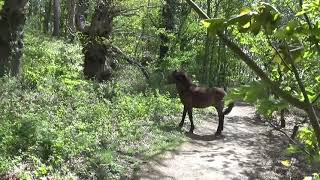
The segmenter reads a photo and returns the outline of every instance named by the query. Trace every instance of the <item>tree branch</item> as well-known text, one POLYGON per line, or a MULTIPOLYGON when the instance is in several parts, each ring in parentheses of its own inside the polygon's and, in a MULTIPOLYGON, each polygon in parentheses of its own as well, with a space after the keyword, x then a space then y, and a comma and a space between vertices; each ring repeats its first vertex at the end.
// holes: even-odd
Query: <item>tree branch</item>
MULTIPOLYGON (((310 30, 313 30, 314 28, 307 14, 305 12, 303 15, 308 25, 310 30)), ((310 36, 315 43, 317 49, 320 54, 320 48, 315 36, 313 35, 310 36)), ((302 4, 303 6, 303 0, 299 0, 299 4, 302 11, 303 9, 302 4)))
POLYGON ((311 103, 314 104, 320 99, 320 92, 316 97, 311 103))
POLYGON ((132 58, 131 58, 123 52, 120 48, 116 46, 111 44, 111 49, 112 47, 113 51, 121 55, 128 63, 132 65, 136 65, 141 71, 145 77, 148 82, 150 79, 149 74, 145 68, 138 62, 132 58))
POLYGON ((275 125, 269 120, 266 120, 266 123, 267 121, 270 126, 271 126, 277 131, 281 132, 283 134, 289 139, 290 143, 296 145, 298 148, 311 157, 312 157, 311 153, 307 151, 304 147, 300 145, 291 138, 286 132, 275 125))
MULTIPOLYGON (((247 54, 242 51, 240 47, 239 47, 233 42, 224 34, 220 32, 216 33, 220 39, 236 54, 242 59, 242 61, 246 63, 268 86, 273 89, 274 93, 276 94, 280 97, 287 101, 291 104, 301 109, 305 109, 306 106, 304 102, 302 102, 288 93, 281 89, 280 88, 276 83, 272 81, 262 69, 256 64, 254 60, 250 58, 247 54)), ((196 11, 201 18, 205 19, 209 19, 209 17, 191 0, 186 0, 191 7, 196 11)))
POLYGON ((272 43, 270 39, 269 35, 266 36, 269 44, 275 51, 280 58, 282 63, 284 64, 286 68, 288 68, 291 72, 292 70, 283 58, 280 53, 272 43))

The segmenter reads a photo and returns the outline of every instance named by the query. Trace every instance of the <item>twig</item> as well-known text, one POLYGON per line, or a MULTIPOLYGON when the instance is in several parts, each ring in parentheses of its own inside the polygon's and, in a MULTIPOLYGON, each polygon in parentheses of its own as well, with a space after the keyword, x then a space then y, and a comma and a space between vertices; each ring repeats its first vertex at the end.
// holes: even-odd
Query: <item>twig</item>
POLYGON ((315 104, 320 98, 320 92, 316 97, 311 103, 311 104, 315 104))
POLYGON ((269 35, 267 35, 267 39, 270 46, 275 50, 277 54, 280 58, 282 62, 286 67, 287 68, 291 71, 292 71, 292 70, 283 58, 280 53, 272 43, 270 39, 269 35))
MULTIPOLYGON (((303 14, 308 25, 310 30, 312 31, 314 28, 307 14, 305 13, 303 13, 303 14)), ((318 51, 319 52, 320 52, 320 48, 318 42, 316 41, 316 37, 313 35, 311 35, 312 40, 313 40, 318 51)), ((303 9, 302 4, 303 6, 303 0, 299 0, 299 4, 302 11, 303 9)))
POLYGON ((148 82, 150 79, 149 74, 145 68, 138 62, 134 59, 125 54, 120 48, 116 46, 111 44, 111 49, 112 47, 113 51, 119 54, 130 64, 138 66, 139 68, 140 69, 147 80, 148 82))
POLYGON ((271 122, 270 120, 266 120, 266 122, 276 130, 282 133, 283 134, 289 139, 290 143, 295 145, 305 153, 310 156, 312 156, 310 152, 309 152, 302 146, 296 142, 283 130, 278 127, 272 123, 271 122))

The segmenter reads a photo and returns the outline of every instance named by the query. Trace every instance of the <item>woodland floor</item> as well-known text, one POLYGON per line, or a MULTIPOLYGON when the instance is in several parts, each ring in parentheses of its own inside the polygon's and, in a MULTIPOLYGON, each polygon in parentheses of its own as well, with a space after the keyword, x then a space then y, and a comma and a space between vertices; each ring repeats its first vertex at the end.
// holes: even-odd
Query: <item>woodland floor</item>
MULTIPOLYGON (((217 125, 217 118, 213 112, 206 111, 205 113, 196 113, 193 119, 199 119, 195 123, 196 128, 193 135, 186 133, 187 138, 186 142, 176 149, 154 157, 133 174, 132 179, 153 179, 160 180, 167 179, 174 180, 187 179, 194 180, 217 179, 226 180, 230 179, 234 180, 257 179, 303 179, 303 172, 299 172, 301 168, 292 167, 289 169, 283 166, 280 162, 289 158, 285 156, 284 150, 288 144, 288 140, 280 133, 267 126, 264 122, 255 117, 255 108, 243 105, 234 107, 230 114, 226 116, 223 136, 216 138, 214 135, 217 125)), ((190 127, 185 125, 185 132, 190 127)), ((186 122, 189 122, 187 117, 186 122)))

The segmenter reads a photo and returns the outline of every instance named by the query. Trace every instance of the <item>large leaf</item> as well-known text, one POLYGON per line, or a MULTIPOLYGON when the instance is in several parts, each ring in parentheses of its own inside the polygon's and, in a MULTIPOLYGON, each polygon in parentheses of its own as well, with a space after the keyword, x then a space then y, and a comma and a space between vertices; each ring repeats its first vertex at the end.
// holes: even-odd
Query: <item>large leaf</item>
POLYGON ((240 23, 238 24, 243 25, 251 21, 251 19, 254 15, 258 14, 257 12, 253 11, 247 12, 246 10, 246 13, 242 13, 242 12, 238 15, 231 18, 227 21, 227 25, 232 25, 240 23))
POLYGON ((279 11, 273 6, 267 3, 261 3, 260 7, 259 8, 259 14, 258 18, 256 18, 259 23, 263 25, 266 34, 272 34, 273 32, 277 27, 281 19, 281 15, 279 11))
POLYGON ((246 88, 246 92, 245 96, 243 100, 250 103, 255 103, 257 100, 265 98, 268 94, 266 90, 267 90, 266 86, 260 81, 254 81, 256 82, 252 82, 248 88, 246 88))
POLYGON ((277 99, 270 97, 271 98, 266 98, 258 101, 257 104, 257 111, 267 117, 271 117, 274 112, 279 111, 283 109, 288 107, 288 103, 279 99, 277 99))
POLYGON ((284 27, 278 28, 274 34, 275 37, 279 39, 286 40, 292 40, 299 39, 299 36, 303 35, 307 35, 309 33, 308 30, 307 24, 301 24, 299 21, 295 20, 291 20, 293 21, 289 21, 284 27))
POLYGON ((214 18, 212 19, 208 19, 201 21, 204 26, 204 27, 208 28, 208 30, 210 34, 211 35, 215 35, 218 31, 222 30, 226 27, 225 20, 224 18, 214 18))
POLYGON ((264 84, 263 83, 259 81, 254 81, 256 82, 253 82, 248 85, 244 85, 238 88, 236 88, 230 91, 228 95, 227 95, 225 99, 226 103, 228 103, 234 101, 245 101, 251 103, 255 103, 257 100, 267 96, 266 88, 264 84))
POLYGON ((292 165, 291 161, 287 160, 283 160, 282 162, 281 160, 281 164, 286 167, 290 167, 292 165))

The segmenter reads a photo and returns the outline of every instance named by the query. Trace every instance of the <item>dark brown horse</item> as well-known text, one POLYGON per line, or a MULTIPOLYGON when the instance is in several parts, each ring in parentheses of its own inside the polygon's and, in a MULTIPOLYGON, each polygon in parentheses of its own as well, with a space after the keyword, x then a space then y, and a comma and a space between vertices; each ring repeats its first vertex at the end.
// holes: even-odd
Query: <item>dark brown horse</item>
POLYGON ((209 88, 198 86, 192 83, 192 80, 188 77, 186 73, 179 71, 174 70, 169 76, 168 79, 168 83, 175 83, 181 101, 184 106, 183 114, 182 119, 179 125, 180 129, 183 125, 187 111, 189 115, 189 119, 191 123, 190 133, 193 133, 194 125, 192 115, 192 108, 204 108, 208 107, 213 106, 215 107, 218 113, 219 120, 219 124, 215 135, 221 135, 222 130, 223 132, 224 116, 229 113, 230 113, 234 105, 232 102, 223 112, 224 104, 223 98, 227 94, 223 89, 219 88, 209 88))

